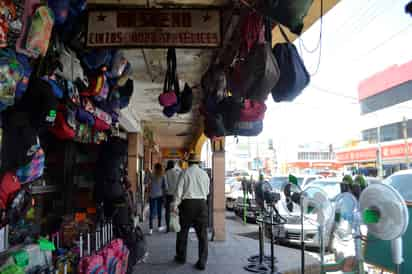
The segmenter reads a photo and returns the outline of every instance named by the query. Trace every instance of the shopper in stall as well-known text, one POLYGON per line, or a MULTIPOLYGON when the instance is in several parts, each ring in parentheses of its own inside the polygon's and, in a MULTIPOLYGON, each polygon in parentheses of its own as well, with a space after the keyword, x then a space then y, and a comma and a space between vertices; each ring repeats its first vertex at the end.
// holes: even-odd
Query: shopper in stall
POLYGON ((176 246, 176 253, 175 262, 183 264, 186 262, 186 258, 188 234, 190 227, 194 226, 199 243, 199 259, 195 266, 198 270, 204 270, 207 262, 208 252, 208 240, 207 236, 208 216, 207 198, 209 191, 210 179, 206 172, 199 167, 199 158, 194 154, 190 154, 189 161, 189 165, 188 169, 184 171, 180 177, 173 205, 173 210, 179 213, 181 229, 177 235, 176 246))
POLYGON ((153 220, 155 216, 157 216, 158 222, 158 231, 162 231, 164 229, 161 225, 162 213, 162 207, 164 194, 167 187, 163 174, 163 169, 161 164, 157 163, 154 168, 154 171, 152 175, 148 186, 149 188, 149 206, 150 210, 149 223, 149 234, 153 234, 153 220))
POLYGON ((176 195, 178 181, 181 174, 181 170, 179 166, 172 160, 168 160, 166 170, 165 176, 165 180, 167 187, 165 198, 165 208, 166 228, 167 226, 166 232, 168 233, 170 230, 170 222, 171 206, 174 199, 175 193, 176 195))

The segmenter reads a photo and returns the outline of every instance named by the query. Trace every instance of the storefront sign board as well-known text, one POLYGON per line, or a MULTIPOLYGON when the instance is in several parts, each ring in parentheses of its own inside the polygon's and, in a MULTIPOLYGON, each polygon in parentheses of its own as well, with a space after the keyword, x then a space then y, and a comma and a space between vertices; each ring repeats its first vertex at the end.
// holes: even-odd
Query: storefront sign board
POLYGON ((88 24, 87 41, 87 47, 107 47, 142 48, 185 47, 201 48, 218 47, 221 45, 221 22, 220 11, 217 9, 148 9, 128 8, 113 10, 113 9, 89 10, 88 24))

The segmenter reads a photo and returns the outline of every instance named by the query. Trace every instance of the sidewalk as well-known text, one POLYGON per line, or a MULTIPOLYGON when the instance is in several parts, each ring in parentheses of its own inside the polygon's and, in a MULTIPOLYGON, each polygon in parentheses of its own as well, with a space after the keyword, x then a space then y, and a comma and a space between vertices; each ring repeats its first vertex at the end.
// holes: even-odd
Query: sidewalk
MULTIPOLYGON (((228 213, 226 220, 227 238, 225 242, 210 242, 209 247, 209 258, 206 270, 202 273, 219 274, 243 274, 249 273, 242 268, 247 264, 247 258, 258 253, 258 241, 253 238, 256 238, 257 225, 244 225, 239 222, 233 214, 228 213)), ((197 260, 197 241, 195 233, 190 233, 188 244, 188 256, 186 265, 179 265, 173 262, 175 254, 175 245, 176 233, 171 233, 167 234, 154 232, 151 236, 147 235, 147 239, 149 255, 146 263, 137 266, 134 273, 139 274, 185 274, 202 272, 195 270, 193 266, 197 260)), ((275 254, 278 260, 277 266, 282 274, 291 274, 300 273, 300 251, 282 246, 275 246, 275 254)), ((306 258, 306 274, 319 274, 318 261, 307 253, 306 258)), ((270 247, 266 243, 266 255, 270 254, 270 247)))

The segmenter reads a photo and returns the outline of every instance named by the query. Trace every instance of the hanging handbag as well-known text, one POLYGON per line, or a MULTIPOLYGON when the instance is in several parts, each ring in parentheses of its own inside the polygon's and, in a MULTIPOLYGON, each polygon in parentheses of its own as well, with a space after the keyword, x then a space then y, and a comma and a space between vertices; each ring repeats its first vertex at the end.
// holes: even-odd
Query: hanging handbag
POLYGON ((263 123, 262 119, 257 121, 247 122, 237 122, 234 128, 231 132, 231 135, 237 136, 241 136, 250 137, 257 136, 262 132, 263 128, 263 123))
POLYGON ((176 71, 176 53, 174 48, 169 48, 167 54, 167 69, 164 83, 164 87, 163 92, 159 97, 159 103, 164 107, 169 107, 176 104, 178 100, 179 88, 176 71))
POLYGON ((287 43, 280 43, 276 44, 273 50, 273 53, 277 60, 281 71, 281 74, 279 80, 271 91, 274 102, 290 101, 294 100, 310 82, 310 76, 294 44, 291 43, 282 28, 279 26, 280 31, 287 43))
POLYGON ((275 85, 279 78, 280 74, 279 68, 276 60, 272 53, 271 40, 271 24, 266 22, 266 33, 268 33, 266 37, 266 42, 262 44, 256 41, 245 60, 241 65, 239 73, 239 82, 237 86, 242 90, 239 94, 234 91, 233 93, 235 96, 244 95, 245 98, 256 100, 262 102, 266 100, 271 90, 275 85))
POLYGON ((180 114, 184 114, 190 112, 192 108, 193 94, 192 89, 188 86, 187 82, 184 87, 183 91, 180 96, 180 108, 178 112, 180 114))
POLYGON ((300 35, 304 26, 303 21, 307 14, 314 0, 296 0, 292 1, 288 0, 259 0, 257 3, 256 8, 259 12, 281 24, 289 28, 290 31, 298 35, 300 35))
POLYGON ((240 121, 245 122, 250 122, 262 120, 264 119, 265 112, 267 108, 264 102, 260 102, 247 99, 243 102, 243 106, 240 112, 240 121))

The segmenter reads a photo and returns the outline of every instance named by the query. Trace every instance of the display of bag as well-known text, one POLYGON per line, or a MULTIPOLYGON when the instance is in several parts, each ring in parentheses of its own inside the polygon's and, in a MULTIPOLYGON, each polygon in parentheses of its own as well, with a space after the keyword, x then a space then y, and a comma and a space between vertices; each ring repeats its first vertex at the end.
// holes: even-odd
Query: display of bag
POLYGON ((61 65, 60 68, 57 69, 55 73, 59 76, 67 80, 71 81, 75 81, 78 79, 82 80, 80 81, 85 81, 85 79, 84 72, 79 59, 77 57, 75 53, 70 49, 66 47, 62 46, 60 48, 59 61, 61 65))
POLYGON ((17 177, 15 173, 11 172, 8 172, 4 173, 1 179, 0 186, 0 209, 6 209, 10 204, 16 194, 20 189, 21 188, 21 184, 17 177))
POLYGON ((263 44, 264 40, 263 30, 264 30, 263 26, 264 21, 261 15, 254 11, 250 11, 244 18, 240 28, 240 31, 242 39, 240 47, 240 58, 245 58, 253 47, 256 42, 257 41, 263 44))
POLYGON ((124 85, 119 87, 118 90, 120 96, 119 101, 119 106, 120 108, 124 108, 128 106, 132 95, 134 90, 134 81, 130 79, 128 79, 124 85))
POLYGON ((54 23, 54 16, 52 11, 46 6, 39 6, 35 11, 31 18, 30 25, 28 30, 24 48, 27 51, 23 52, 27 54, 31 57, 37 58, 37 57, 46 55, 48 49, 54 23))
POLYGON ((111 115, 107 113, 99 108, 95 107, 94 110, 93 115, 94 115, 96 119, 102 120, 102 121, 110 126, 112 123, 112 119, 111 115))
POLYGON ((29 83, 27 90, 24 94, 22 98, 15 105, 16 109, 19 111, 28 113, 31 124, 33 128, 39 129, 45 126, 52 126, 56 117, 57 108, 59 103, 57 98, 54 93, 51 85, 46 81, 42 79, 32 77, 29 83))
POLYGON ((16 44, 16 51, 29 57, 33 57, 26 49, 26 41, 28 33, 31 23, 31 18, 33 14, 34 14, 37 7, 41 4, 41 0, 24 0, 24 7, 23 9, 24 13, 23 13, 21 22, 22 24, 21 30, 17 39, 16 44))
POLYGON ((240 121, 245 122, 251 122, 255 121, 262 120, 264 119, 264 115, 267 109, 265 103, 260 102, 247 99, 243 102, 243 106, 240 112, 240 121))
POLYGON ((69 12, 70 6, 70 0, 48 0, 47 3, 48 7, 52 9, 54 15, 55 23, 55 24, 59 25, 64 24, 67 18, 69 12))
POLYGON ((45 154, 43 150, 40 145, 39 143, 35 148, 36 150, 30 163, 17 169, 16 174, 16 175, 21 183, 23 184, 32 182, 38 179, 43 175, 45 164, 45 154))
POLYGON ((220 65, 212 64, 206 72, 202 77, 201 82, 201 86, 203 91, 206 96, 206 97, 211 95, 219 97, 223 97, 227 87, 227 83, 226 76, 224 69, 222 65, 220 65))
POLYGON ((87 124, 88 125, 92 127, 95 125, 95 118, 92 114, 80 107, 76 110, 76 118, 78 122, 87 124))
POLYGON ((294 44, 290 42, 288 38, 280 26, 280 30, 287 43, 280 43, 276 44, 273 50, 273 53, 277 60, 281 71, 281 74, 279 80, 271 91, 274 102, 290 101, 294 100, 310 82, 310 76, 294 44))
POLYGON ((60 105, 57 113, 55 122, 53 127, 48 130, 53 133, 58 139, 65 140, 73 140, 76 134, 76 127, 70 126, 66 119, 67 111, 66 107, 62 105, 60 105))
POLYGON ((204 124, 205 123, 204 133, 208 138, 212 139, 218 137, 222 137, 226 135, 226 130, 224 124, 223 118, 221 114, 210 114, 205 116, 204 124))
POLYGON ((83 56, 81 60, 85 66, 85 67, 89 72, 93 72, 102 71, 106 68, 110 67, 112 60, 112 53, 110 49, 92 49, 83 56))
POLYGON ((0 77, 2 80, 0 83, 0 110, 4 110, 6 107, 11 106, 15 103, 15 99, 17 84, 23 79, 24 73, 24 67, 20 63, 17 58, 16 54, 12 50, 6 49, 0 49, 0 77))
POLYGON ((53 92, 55 96, 56 97, 60 99, 63 98, 63 91, 61 87, 59 85, 56 80, 52 79, 49 77, 42 77, 42 79, 48 82, 51 86, 53 92))
MULTIPOLYGON (((272 53, 272 49, 269 43, 260 44, 256 43, 243 63, 240 70, 240 76, 241 82, 239 85, 244 91, 240 93, 245 95, 246 98, 264 102, 278 80, 280 75, 280 71, 276 60, 272 53)), ((237 93, 233 94, 237 96, 237 93)))
POLYGON ((36 128, 31 125, 29 113, 16 111, 15 109, 9 109, 3 113, 2 118, 3 133, 2 133, 1 166, 3 170, 14 170, 22 166, 26 165, 31 162, 32 157, 36 150, 35 149, 38 143, 38 128, 36 128))
POLYGON ((180 108, 180 104, 178 103, 175 104, 167 107, 164 107, 163 112, 163 113, 167 118, 171 118, 172 117, 177 113, 179 112, 180 108))
POLYGON ((110 75, 111 78, 117 78, 123 75, 124 72, 128 63, 128 61, 125 56, 124 52, 121 50, 119 50, 114 53, 112 62, 111 66, 110 75))
POLYGON ((102 120, 98 118, 95 118, 95 123, 93 127, 95 129, 98 131, 105 131, 110 129, 111 125, 112 124, 109 124, 102 120))
POLYGON ((273 19, 283 25, 289 28, 290 31, 300 36, 304 26, 303 21, 307 14, 314 0, 298 0, 294 1, 284 0, 259 0, 256 6, 257 10, 266 16, 273 19))
POLYGON ((16 54, 16 57, 19 63, 22 65, 23 69, 23 76, 21 80, 17 83, 15 95, 16 99, 20 99, 26 91, 28 87, 29 81, 32 71, 32 69, 29 58, 25 55, 21 54, 16 54))
POLYGON ((226 96, 223 100, 219 102, 218 108, 218 112, 222 115, 225 129, 226 131, 230 131, 234 128, 236 123, 240 120, 240 116, 242 107, 242 102, 237 98, 233 96, 226 96))
POLYGON ((179 107, 178 113, 181 114, 189 113, 191 110, 192 109, 193 95, 192 89, 189 87, 187 83, 186 83, 182 92, 180 96, 180 101, 179 99, 180 105, 180 109, 179 107))
POLYGON ((263 123, 262 119, 257 121, 249 122, 237 122, 234 128, 231 132, 231 135, 240 136, 244 136, 248 137, 257 136, 262 132, 263 128, 263 123))
POLYGON ((16 16, 16 7, 13 1, 2 1, 2 4, 0 8, 0 48, 4 48, 8 46, 8 35, 10 28, 10 24, 15 20, 16 16))
POLYGON ((85 90, 81 91, 80 90, 80 95, 83 96, 99 96, 102 91, 104 87, 106 79, 105 75, 103 73, 95 76, 90 76, 89 79, 89 85, 85 90))
POLYGON ((164 84, 163 93, 159 97, 159 102, 161 106, 166 107, 170 107, 178 103, 178 96, 180 92, 179 85, 176 72, 176 53, 174 48, 169 48, 167 54, 167 69, 164 84))

